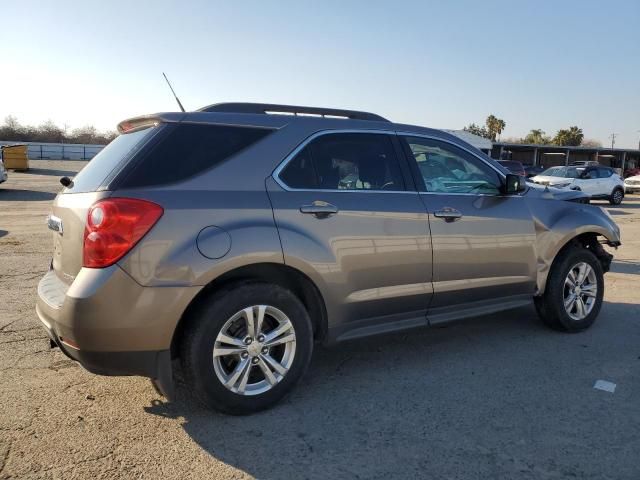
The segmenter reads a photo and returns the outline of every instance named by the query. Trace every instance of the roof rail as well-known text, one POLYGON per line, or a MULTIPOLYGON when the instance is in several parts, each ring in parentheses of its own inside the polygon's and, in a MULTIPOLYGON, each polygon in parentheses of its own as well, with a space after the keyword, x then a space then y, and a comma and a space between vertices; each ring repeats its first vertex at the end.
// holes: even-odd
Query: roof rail
POLYGON ((379 121, 388 122, 390 121, 378 115, 371 113, 359 111, 312 107, 286 105, 253 103, 220 103, 204 107, 197 111, 204 112, 244 113, 255 114, 280 114, 303 115, 337 118, 346 118, 358 120, 379 121))

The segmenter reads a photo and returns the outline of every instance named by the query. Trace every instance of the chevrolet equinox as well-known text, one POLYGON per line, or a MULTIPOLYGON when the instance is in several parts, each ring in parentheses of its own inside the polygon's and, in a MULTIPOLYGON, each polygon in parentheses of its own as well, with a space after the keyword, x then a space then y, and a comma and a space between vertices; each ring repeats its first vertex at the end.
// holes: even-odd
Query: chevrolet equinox
POLYGON ((586 193, 531 185, 461 139, 444 131, 394 123, 367 112, 266 104, 228 103, 213 105, 194 112, 141 116, 119 123, 119 135, 73 179, 65 179, 47 220, 54 241, 51 268, 38 285, 37 313, 53 344, 93 373, 105 375, 139 375, 151 378, 159 393, 172 397, 174 370, 179 368, 187 388, 208 406, 232 414, 246 414, 269 407, 282 398, 306 372, 315 343, 329 344, 359 337, 448 322, 522 306, 533 301, 544 324, 567 333, 585 330, 596 320, 602 304, 605 274, 613 258, 601 245, 619 246, 620 230, 606 210, 590 204, 586 193))

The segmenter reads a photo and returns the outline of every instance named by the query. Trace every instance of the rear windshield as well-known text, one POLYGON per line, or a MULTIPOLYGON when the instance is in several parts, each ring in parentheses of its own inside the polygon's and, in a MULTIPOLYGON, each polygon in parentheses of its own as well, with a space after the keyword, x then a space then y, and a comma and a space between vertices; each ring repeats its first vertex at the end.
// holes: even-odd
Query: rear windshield
POLYGON ((178 125, 155 145, 151 151, 142 158, 120 184, 118 188, 130 188, 152 186, 178 182, 203 172, 219 164, 268 135, 272 130, 261 128, 183 123, 178 125))
POLYGON ((81 193, 94 191, 98 189, 110 173, 142 143, 144 139, 148 137, 154 129, 152 128, 145 128, 140 130, 120 135, 99 152, 73 179, 73 185, 65 190, 65 193, 81 193))

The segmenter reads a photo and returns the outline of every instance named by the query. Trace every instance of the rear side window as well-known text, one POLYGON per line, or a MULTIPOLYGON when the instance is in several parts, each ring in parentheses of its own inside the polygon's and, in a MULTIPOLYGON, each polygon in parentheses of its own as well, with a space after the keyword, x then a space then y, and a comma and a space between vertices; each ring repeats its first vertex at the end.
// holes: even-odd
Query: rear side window
POLYGON ((390 135, 361 133, 337 133, 322 135, 311 142, 280 172, 280 178, 289 188, 304 189, 392 191, 405 191, 405 186, 399 162, 390 135))
POLYGON ((130 133, 122 134, 117 137, 98 153, 73 179, 73 185, 65 190, 66 193, 81 193, 95 191, 99 188, 110 173, 122 162, 133 154, 143 142, 147 138, 156 130, 153 128, 147 128, 130 133))
POLYGON ((598 168, 598 172, 599 178, 609 178, 613 173, 613 171, 609 169, 605 168, 598 168))
POLYGON ((144 157, 125 178, 120 187, 127 188, 153 186, 182 181, 217 165, 268 135, 272 130, 255 128, 211 125, 189 124, 179 124, 148 153, 144 157))

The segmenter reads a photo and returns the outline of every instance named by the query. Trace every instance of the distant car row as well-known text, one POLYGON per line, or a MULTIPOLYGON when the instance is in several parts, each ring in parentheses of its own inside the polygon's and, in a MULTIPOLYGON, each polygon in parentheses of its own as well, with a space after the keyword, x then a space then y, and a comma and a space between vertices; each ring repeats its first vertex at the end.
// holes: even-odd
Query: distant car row
MULTIPOLYGON (((512 173, 530 178, 542 174, 546 169, 546 167, 539 165, 531 165, 529 164, 525 165, 520 162, 511 160, 500 160, 498 162, 512 173)), ((571 166, 583 167, 590 166, 599 166, 600 164, 594 161, 578 161, 572 163, 571 166)))
POLYGON ((595 162, 577 162, 569 166, 556 166, 546 169, 539 166, 532 166, 525 168, 520 162, 510 161, 499 161, 502 165, 513 173, 528 177, 528 181, 541 185, 564 189, 579 190, 590 195, 592 199, 607 199, 612 204, 617 205, 621 203, 625 194, 640 191, 640 176, 631 177, 624 180, 611 168, 600 165, 595 162))
POLYGON ((640 175, 637 175, 626 178, 624 181, 624 185, 625 191, 627 193, 635 193, 640 192, 640 175))
POLYGON ((545 170, 545 167, 537 165, 523 165, 521 162, 509 160, 500 160, 498 162, 512 173, 530 178, 537 175, 541 173, 545 170))
POLYGON ((0 184, 6 181, 8 176, 7 172, 4 166, 3 160, 2 159, 0 155, 0 184))

